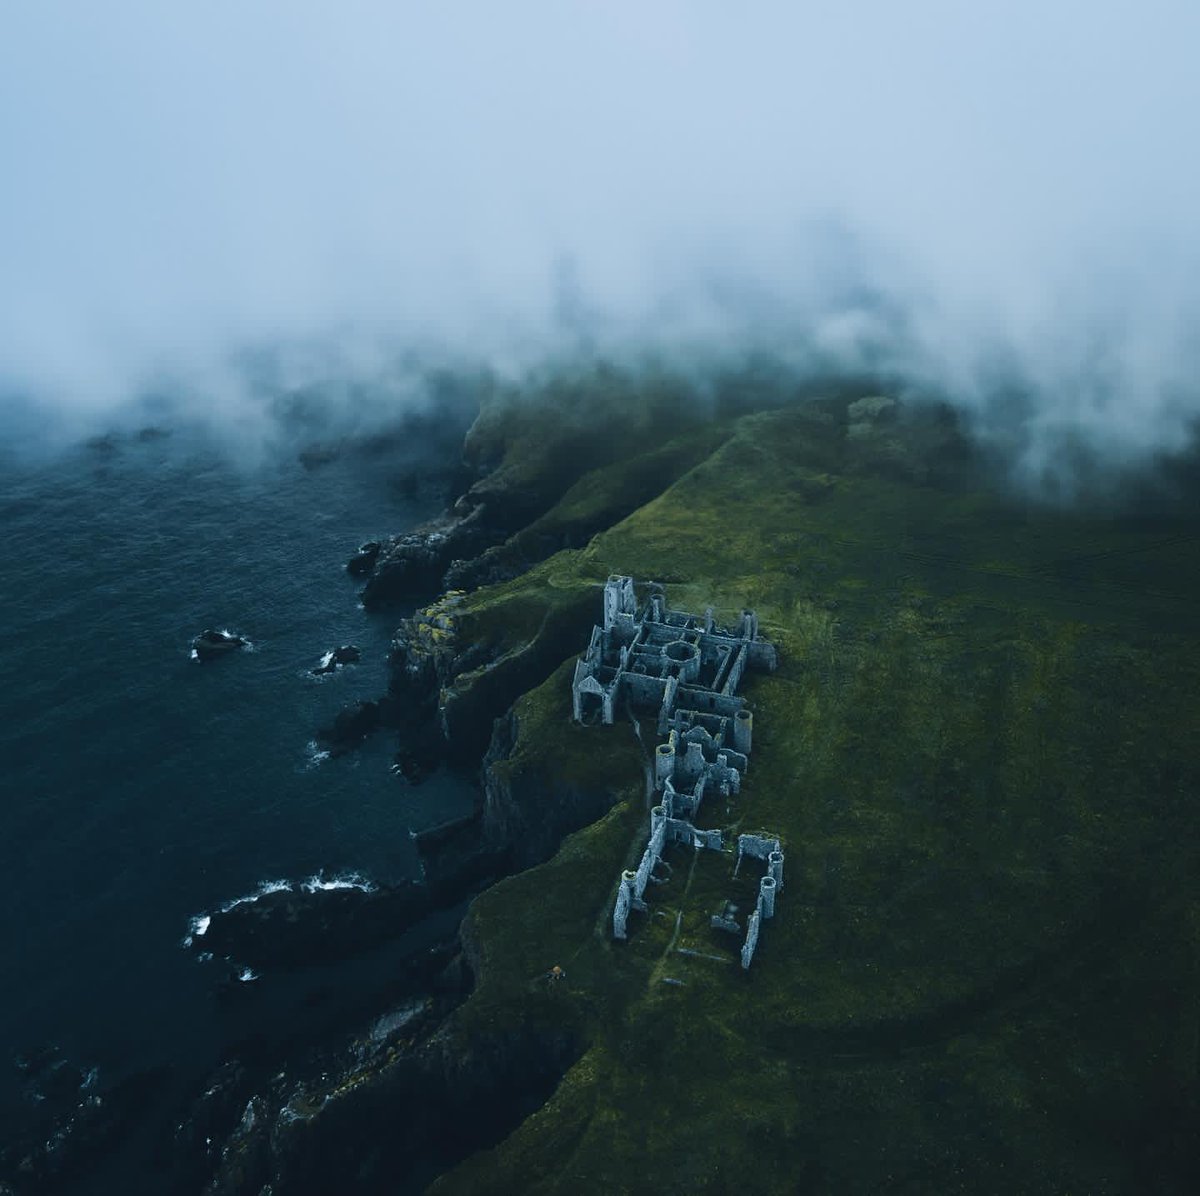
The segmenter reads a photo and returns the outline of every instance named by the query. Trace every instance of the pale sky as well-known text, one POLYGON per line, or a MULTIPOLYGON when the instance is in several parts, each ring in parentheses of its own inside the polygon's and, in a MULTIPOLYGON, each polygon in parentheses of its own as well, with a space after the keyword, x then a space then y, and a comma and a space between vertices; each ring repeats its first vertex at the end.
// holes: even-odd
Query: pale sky
POLYGON ((574 277, 595 344, 614 354, 650 348, 667 354, 760 343, 855 360, 865 347, 976 404, 986 400, 989 362, 1012 360, 1041 397, 1035 421, 1084 427, 1098 440, 1134 449, 1176 444, 1196 414, 1200 315, 1199 4, 1103 1, 726 3, 676 0, 439 3, 107 0, 0 3, 0 396, 26 395, 57 409, 107 409, 156 379, 216 377, 238 349, 279 340, 376 347, 427 345, 511 365, 563 347, 563 277, 574 277), (902 319, 883 325, 866 294, 886 300, 902 319))

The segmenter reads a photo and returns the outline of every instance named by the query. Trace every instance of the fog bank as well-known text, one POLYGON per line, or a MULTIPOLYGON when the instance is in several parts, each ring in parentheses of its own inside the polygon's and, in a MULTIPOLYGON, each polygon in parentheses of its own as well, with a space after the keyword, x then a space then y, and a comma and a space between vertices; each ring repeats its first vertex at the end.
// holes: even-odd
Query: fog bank
POLYGON ((581 353, 676 361, 691 369, 763 348, 796 369, 871 369, 947 394, 1011 440, 1020 472, 1053 470, 1065 437, 1121 462, 1183 445, 1200 411, 1200 172, 1191 143, 1200 100, 1200 9, 1190 3, 874 3, 558 2, 416 6, 369 0, 179 6, 132 0, 86 6, 48 0, 0 14, 0 395, 10 428, 93 428, 145 394, 184 396, 191 412, 231 427, 256 425, 255 391, 333 377, 373 381, 419 403, 412 361, 486 365, 504 374, 581 353))

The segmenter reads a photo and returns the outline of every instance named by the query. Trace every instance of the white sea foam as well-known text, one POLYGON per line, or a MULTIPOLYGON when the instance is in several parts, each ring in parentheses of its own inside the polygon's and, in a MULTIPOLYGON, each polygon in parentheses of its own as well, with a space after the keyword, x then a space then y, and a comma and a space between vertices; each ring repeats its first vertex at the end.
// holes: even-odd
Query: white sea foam
POLYGON ((301 888, 307 893, 347 889, 356 889, 367 893, 374 892, 378 886, 357 872, 339 873, 327 878, 321 871, 302 883, 301 888))
POLYGON ((227 638, 240 640, 239 650, 243 652, 251 652, 255 651, 256 646, 254 642, 238 633, 227 628, 222 628, 218 634, 227 638))
POLYGON ((255 973, 250 967, 243 967, 237 976, 238 982, 248 982, 253 981, 259 978, 259 974, 255 973))
POLYGON ((211 922, 211 915, 204 913, 192 917, 189 921, 189 932, 182 941, 182 946, 186 949, 192 947, 195 939, 204 936, 208 930, 211 922))
POLYGON ((321 749, 315 740, 307 744, 308 757, 305 770, 312 770, 329 758, 331 753, 327 750, 321 749))
POLYGON ((323 654, 318 665, 314 668, 304 669, 301 675, 311 682, 322 683, 329 679, 340 676, 344 671, 343 664, 335 660, 335 652, 331 650, 323 654))
POLYGON ((222 904, 219 908, 221 912, 227 913, 240 905, 253 902, 274 893, 292 890, 294 886, 291 881, 279 879, 281 880, 265 880, 252 892, 222 904))
MULTIPOLYGON (((378 886, 359 873, 351 871, 337 873, 327 876, 322 870, 299 884, 285 879, 271 879, 262 881, 253 891, 223 903, 218 908, 221 913, 228 913, 241 905, 251 903, 271 894, 299 890, 310 894, 325 891, 355 889, 365 892, 374 892, 378 886)), ((211 926, 212 915, 208 912, 193 916, 189 921, 189 934, 183 939, 183 948, 190 948, 196 945, 196 940, 203 938, 211 926)), ((213 958, 210 952, 199 955, 200 960, 213 958)), ((252 979, 257 977, 250 976, 239 978, 252 979)))

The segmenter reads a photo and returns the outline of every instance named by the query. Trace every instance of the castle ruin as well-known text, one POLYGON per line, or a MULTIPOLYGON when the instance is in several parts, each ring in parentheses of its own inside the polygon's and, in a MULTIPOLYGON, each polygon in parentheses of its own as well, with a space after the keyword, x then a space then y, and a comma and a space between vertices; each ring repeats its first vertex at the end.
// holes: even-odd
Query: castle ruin
MULTIPOLYGON (((694 821, 707 792, 729 797, 739 793, 752 745, 753 717, 736 691, 747 667, 772 671, 777 665, 776 647, 759 635, 757 616, 744 610, 736 628, 717 627, 711 606, 702 617, 669 609, 661 587, 653 585, 647 601, 639 612, 632 578, 613 575, 603 587, 603 625, 594 627, 587 651, 576 663, 572 687, 574 720, 581 721, 598 712, 603 723, 614 724, 619 703, 656 716, 659 742, 654 756, 654 791, 657 801, 650 813, 649 840, 637 870, 622 873, 613 912, 613 937, 625 940, 630 910, 647 911, 645 893, 667 843, 678 842, 699 849, 724 850, 722 831, 698 829, 694 821)), ((740 959, 748 970, 758 941, 761 921, 772 917, 783 880, 783 855, 778 837, 739 835, 735 877, 745 855, 767 862, 754 910, 749 917, 740 959)), ((740 934, 740 927, 729 909, 712 917, 712 926, 740 934)))

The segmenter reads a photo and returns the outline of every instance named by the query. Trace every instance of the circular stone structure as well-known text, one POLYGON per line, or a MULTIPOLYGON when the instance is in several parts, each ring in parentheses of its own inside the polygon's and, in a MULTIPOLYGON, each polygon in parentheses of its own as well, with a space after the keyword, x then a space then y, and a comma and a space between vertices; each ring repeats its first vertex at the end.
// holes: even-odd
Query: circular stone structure
POLYGON ((682 640, 669 642, 663 649, 663 654, 671 661, 678 665, 681 679, 686 680, 694 680, 698 677, 700 668, 700 656, 699 649, 694 645, 682 640))

